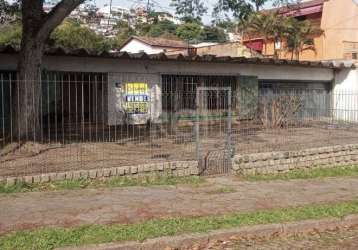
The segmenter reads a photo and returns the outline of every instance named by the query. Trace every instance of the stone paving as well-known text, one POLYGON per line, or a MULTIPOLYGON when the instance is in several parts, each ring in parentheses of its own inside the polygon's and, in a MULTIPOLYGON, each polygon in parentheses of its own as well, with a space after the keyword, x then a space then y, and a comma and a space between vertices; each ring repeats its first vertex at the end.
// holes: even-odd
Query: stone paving
POLYGON ((174 186, 136 187, 105 189, 94 189, 68 190, 53 192, 44 192, 5 194, 0 194, 0 234, 14 230, 27 229, 33 229, 44 226, 63 226, 68 227, 94 223, 99 224, 124 223, 134 223, 153 218, 164 218, 176 216, 198 216, 223 214, 235 212, 244 212, 284 207, 299 206, 310 204, 353 200, 358 198, 358 178, 351 177, 304 180, 257 182, 245 182, 232 175, 231 177, 223 177, 209 178, 206 183, 196 187, 186 185, 174 186))

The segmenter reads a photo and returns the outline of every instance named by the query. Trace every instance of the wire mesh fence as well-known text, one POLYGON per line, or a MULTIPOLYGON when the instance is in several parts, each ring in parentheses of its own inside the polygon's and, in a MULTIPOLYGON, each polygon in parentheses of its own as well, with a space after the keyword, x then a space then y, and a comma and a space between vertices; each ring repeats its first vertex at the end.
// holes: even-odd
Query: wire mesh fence
POLYGON ((122 74, 115 83, 105 73, 44 73, 38 82, 39 90, 26 102, 20 101, 19 86, 26 86, 29 81, 20 81, 14 72, 0 73, 0 176, 14 176, 84 169, 105 168, 153 163, 159 162, 197 160, 203 174, 221 173, 229 170, 231 157, 236 154, 276 151, 297 150, 312 147, 358 143, 358 94, 346 91, 332 92, 318 89, 266 88, 254 87, 250 89, 241 88, 236 76, 227 76, 161 75, 158 79, 146 74, 122 74), (33 117, 26 115, 25 124, 18 124, 24 114, 20 112, 19 106, 25 103, 32 108, 21 107, 22 112, 32 112, 33 117))
POLYGON ((358 93, 353 93, 350 91, 335 91, 334 93, 320 89, 269 89, 261 88, 259 91, 257 113, 256 119, 238 121, 233 132, 236 136, 236 151, 242 153, 248 153, 295 150, 333 145, 353 144, 358 142, 357 129, 358 93))

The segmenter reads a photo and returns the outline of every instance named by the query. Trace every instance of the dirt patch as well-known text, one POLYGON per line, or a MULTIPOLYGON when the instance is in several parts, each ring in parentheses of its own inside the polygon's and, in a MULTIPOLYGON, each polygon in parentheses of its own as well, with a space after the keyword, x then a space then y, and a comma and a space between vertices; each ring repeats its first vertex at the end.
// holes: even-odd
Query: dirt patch
MULTIPOLYGON (((188 133, 175 136, 168 136, 161 138, 141 138, 134 140, 126 140, 102 142, 88 142, 61 144, 57 143, 27 143, 20 145, 14 143, 7 146, 0 151, 0 176, 16 176, 84 169, 104 168, 170 161, 196 160, 196 145, 193 134, 188 133)), ((319 128, 297 128, 277 130, 239 129, 233 126, 232 142, 236 153, 250 153, 276 151, 296 150, 333 145, 341 145, 358 143, 358 131, 351 129, 319 128)), ((227 135, 219 130, 204 130, 200 138, 200 145, 204 156, 209 152, 219 151, 225 149, 227 135)))
MULTIPOLYGON (((230 240, 220 240, 212 241, 202 248, 201 249, 223 250, 242 249, 256 250, 257 249, 265 250, 284 249, 290 250, 293 249, 325 249, 347 249, 354 250, 358 249, 358 227, 354 228, 328 231, 322 233, 314 232, 307 235, 299 235, 288 237, 271 237, 253 238, 249 239, 232 237, 230 240)), ((193 246, 190 250, 198 249, 193 246)))

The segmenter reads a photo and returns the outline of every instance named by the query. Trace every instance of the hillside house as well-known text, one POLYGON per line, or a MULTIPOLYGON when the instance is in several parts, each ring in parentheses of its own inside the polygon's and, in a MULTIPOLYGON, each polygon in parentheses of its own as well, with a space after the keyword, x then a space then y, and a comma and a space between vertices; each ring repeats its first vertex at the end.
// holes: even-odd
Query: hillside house
MULTIPOLYGON (((358 49, 358 3, 354 0, 312 0, 308 1, 303 1, 298 4, 271 10, 269 11, 277 11, 280 15, 292 16, 300 20, 310 20, 314 26, 321 29, 323 31, 313 35, 315 50, 306 50, 300 53, 300 60, 328 60, 351 59, 357 61, 358 49)), ((263 49, 264 45, 264 40, 260 37, 250 34, 245 36, 243 41, 246 46, 255 50, 260 53, 265 53, 263 49)), ((289 59, 291 54, 284 50, 284 44, 276 44, 276 47, 279 51, 279 58, 289 59)), ((269 40, 267 44, 267 50, 265 56, 273 56, 274 52, 275 44, 273 40, 269 40)))

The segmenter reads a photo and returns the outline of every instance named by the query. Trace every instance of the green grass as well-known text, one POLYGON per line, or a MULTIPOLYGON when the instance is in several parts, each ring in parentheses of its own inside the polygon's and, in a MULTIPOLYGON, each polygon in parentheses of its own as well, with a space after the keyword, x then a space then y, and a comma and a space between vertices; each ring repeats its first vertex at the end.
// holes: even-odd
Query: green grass
POLYGON ((175 185, 184 184, 193 186, 197 186, 205 182, 205 179, 196 176, 182 177, 156 176, 150 177, 138 177, 134 178, 122 177, 114 177, 106 179, 83 179, 75 180, 59 181, 46 183, 42 183, 28 184, 24 182, 17 183, 14 185, 8 185, 4 183, 0 183, 0 193, 13 193, 24 192, 47 191, 64 190, 73 189, 96 188, 113 188, 118 187, 141 186, 168 185, 175 185))
POLYGON ((44 228, 33 231, 20 231, 0 236, 0 249, 4 250, 13 249, 35 249, 39 250, 46 249, 53 249, 57 247, 72 246, 134 240, 142 241, 149 238, 153 238, 163 236, 169 236, 187 233, 202 233, 218 229, 224 229, 252 225, 288 222, 312 219, 330 218, 335 217, 339 218, 350 214, 354 214, 358 213, 358 200, 354 201, 319 205, 313 205, 301 207, 269 210, 249 213, 239 213, 220 216, 197 217, 187 218, 156 219, 147 221, 142 223, 125 225, 121 224, 111 225, 90 225, 67 229, 61 228, 44 228))
POLYGON ((263 174, 249 175, 243 176, 244 179, 250 181, 276 180, 280 180, 301 179, 309 179, 318 178, 333 177, 354 176, 358 176, 358 166, 347 166, 343 167, 322 168, 320 167, 312 169, 306 170, 292 170, 286 173, 270 174, 263 174))

